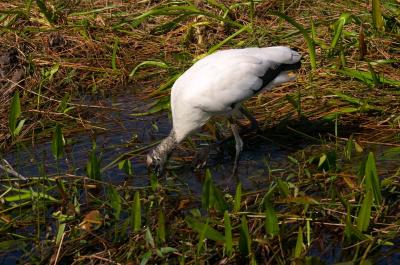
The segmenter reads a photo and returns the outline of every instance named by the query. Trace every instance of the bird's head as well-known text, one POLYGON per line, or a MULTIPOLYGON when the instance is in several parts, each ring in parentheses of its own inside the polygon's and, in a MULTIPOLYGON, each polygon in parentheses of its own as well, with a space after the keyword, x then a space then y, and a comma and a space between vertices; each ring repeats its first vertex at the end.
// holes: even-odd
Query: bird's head
POLYGON ((158 177, 162 176, 164 169, 165 159, 156 154, 155 150, 152 150, 152 151, 148 153, 146 160, 147 167, 149 171, 150 174, 154 174, 158 177))

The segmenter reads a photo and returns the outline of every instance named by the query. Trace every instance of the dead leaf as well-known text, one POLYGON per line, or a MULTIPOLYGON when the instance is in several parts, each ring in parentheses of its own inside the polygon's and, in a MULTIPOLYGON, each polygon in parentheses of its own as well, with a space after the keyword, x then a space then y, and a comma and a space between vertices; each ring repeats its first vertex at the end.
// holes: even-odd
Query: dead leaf
POLYGON ((92 231, 97 229, 101 227, 102 223, 102 217, 99 211, 97 210, 93 210, 88 213, 85 216, 83 220, 79 225, 80 228, 87 231, 92 231))

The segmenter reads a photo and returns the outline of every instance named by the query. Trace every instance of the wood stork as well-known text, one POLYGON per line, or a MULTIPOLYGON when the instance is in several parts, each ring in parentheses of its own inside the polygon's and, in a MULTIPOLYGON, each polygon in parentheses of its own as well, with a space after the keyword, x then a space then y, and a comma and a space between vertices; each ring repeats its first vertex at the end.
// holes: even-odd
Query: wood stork
MULTIPOLYGON (((269 91, 275 86, 286 82, 295 80, 296 76, 290 76, 289 71, 298 70, 301 66, 299 53, 287 47, 279 46, 274 47, 234 49, 219 51, 205 57, 198 61, 179 77, 174 84, 171 91, 171 104, 173 127, 169 135, 147 155, 147 166, 158 175, 162 174, 166 162, 170 154, 178 144, 182 142, 186 137, 203 126, 211 117, 217 114, 226 114, 231 118, 233 113, 240 112, 251 121, 253 127, 258 124, 255 118, 241 106, 242 102, 263 91, 269 91)), ((230 126, 236 142, 236 153, 233 171, 236 171, 239 157, 243 144, 239 134, 238 126, 230 121, 230 126)))

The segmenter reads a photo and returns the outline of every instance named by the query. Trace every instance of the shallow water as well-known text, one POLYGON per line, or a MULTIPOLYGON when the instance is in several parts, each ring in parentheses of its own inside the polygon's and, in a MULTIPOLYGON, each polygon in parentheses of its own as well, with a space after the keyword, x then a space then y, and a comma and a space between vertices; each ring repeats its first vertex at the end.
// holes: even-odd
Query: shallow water
MULTIPOLYGON (((39 143, 32 146, 25 145, 16 150, 3 155, 15 168, 18 172, 28 178, 41 175, 41 164, 48 175, 66 172, 77 175, 85 175, 85 167, 94 141, 97 145, 96 149, 101 156, 102 166, 106 165, 122 154, 150 144, 167 136, 171 128, 171 122, 167 113, 158 114, 141 117, 134 117, 129 114, 144 110, 147 103, 134 96, 122 95, 100 101, 101 105, 122 109, 120 110, 97 110, 90 121, 107 130, 98 132, 94 135, 89 132, 79 133, 66 139, 72 142, 69 146, 68 155, 56 163, 51 153, 50 142, 39 143)), ((295 144, 271 141, 253 135, 244 137, 245 146, 239 162, 238 175, 245 189, 249 191, 262 189, 269 183, 267 167, 274 169, 275 175, 285 171, 289 163, 287 157, 294 154, 298 150, 305 148, 311 143, 297 140, 295 144)), ((211 172, 214 180, 217 184, 226 185, 226 180, 230 175, 233 164, 232 150, 234 150, 233 142, 221 145, 222 155, 218 155, 214 149, 210 148, 210 155, 207 160, 207 167, 211 172)), ((130 186, 141 187, 149 185, 147 169, 144 164, 144 155, 131 159, 134 171, 133 177, 129 177, 115 166, 103 172, 102 177, 104 181, 118 184, 128 181, 130 186)), ((195 171, 189 161, 173 170, 177 183, 184 183, 192 194, 199 195, 202 188, 201 176, 205 175, 203 169, 195 171)), ((322 251, 315 247, 310 248, 309 255, 319 257, 327 264, 332 264, 341 259, 344 252, 340 246, 340 240, 331 240, 335 235, 326 234, 326 242, 331 242, 330 247, 322 251)), ((382 248, 382 258, 376 260, 376 264, 400 264, 400 253, 395 247, 382 248)), ((15 258, 22 254, 18 251, 4 257, 3 264, 14 264, 15 258)), ((197 152, 201 153, 203 149, 208 149, 207 144, 198 144, 197 152)), ((178 150, 175 156, 179 157, 182 151, 178 150)), ((94 106, 100 102, 90 101, 94 106)), ((393 167, 393 161, 388 161, 393 167)), ((231 188, 235 186, 233 181, 231 188)))
MULTIPOLYGON (((56 163, 51 153, 51 141, 40 143, 31 146, 26 144, 4 155, 5 159, 11 163, 20 174, 27 177, 33 177, 40 176, 40 165, 44 166, 47 175, 52 175, 58 172, 68 172, 79 175, 84 175, 87 161, 94 142, 103 166, 108 164, 119 156, 133 150, 150 144, 167 136, 171 128, 171 122, 168 114, 164 113, 140 117, 135 117, 129 114, 134 113, 133 108, 142 109, 147 104, 132 96, 123 96, 100 102, 102 106, 117 107, 123 106, 124 110, 100 110, 90 121, 107 130, 98 132, 94 135, 89 132, 80 133, 70 137, 66 136, 67 142, 73 142, 68 145, 66 157, 56 163)), ((244 186, 248 189, 254 189, 259 188, 257 178, 265 174, 266 162, 275 165, 286 163, 286 157, 292 152, 283 147, 268 141, 261 141, 254 135, 249 138, 244 137, 245 146, 239 162, 238 175, 244 186), (255 180, 256 184, 251 181, 255 180)), ((211 171, 216 182, 223 182, 228 178, 233 167, 233 138, 230 142, 223 144, 220 148, 224 154, 217 155, 217 150, 206 143, 198 145, 197 152, 201 153, 207 149, 210 154, 207 160, 207 165, 211 171)), ((132 185, 140 187, 148 184, 148 173, 144 163, 144 155, 147 151, 131 160, 134 170, 134 176, 132 185)), ((189 187, 196 192, 201 191, 201 183, 195 171, 191 162, 186 162, 182 167, 175 170, 178 176, 183 176, 189 187)), ((102 175, 103 179, 117 184, 125 180, 126 174, 114 166, 104 171, 102 175)), ((191 155, 196 157, 197 153, 191 155)), ((179 156, 179 151, 175 156, 179 156)))

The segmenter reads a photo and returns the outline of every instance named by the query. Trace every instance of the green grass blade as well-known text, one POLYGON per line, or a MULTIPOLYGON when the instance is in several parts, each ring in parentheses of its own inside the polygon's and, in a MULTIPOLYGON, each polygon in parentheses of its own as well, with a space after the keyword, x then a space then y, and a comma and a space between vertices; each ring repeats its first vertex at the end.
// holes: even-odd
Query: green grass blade
POLYGON ((223 194, 221 190, 217 187, 213 185, 213 190, 212 188, 214 200, 214 207, 218 212, 222 213, 229 208, 229 206, 225 199, 223 194))
POLYGON ((134 199, 133 204, 131 209, 130 218, 131 226, 133 231, 136 232, 140 230, 141 228, 141 221, 142 223, 141 216, 142 216, 141 209, 140 196, 139 191, 136 191, 134 195, 134 199))
POLYGON ((54 131, 51 145, 51 149, 53 156, 56 160, 61 158, 63 156, 64 152, 64 147, 65 141, 63 135, 62 130, 59 124, 57 124, 54 131))
POLYGON ((134 18, 132 25, 134 27, 138 26, 145 20, 150 17, 155 16, 182 16, 180 15, 193 16, 201 15, 203 16, 212 18, 216 20, 224 22, 230 25, 238 28, 243 26, 243 25, 234 21, 227 19, 222 16, 215 15, 212 13, 207 12, 199 9, 194 6, 183 6, 173 5, 175 6, 170 6, 152 9, 134 18))
POLYGON ((251 252, 251 241, 249 232, 248 228, 247 219, 245 215, 244 214, 241 218, 240 232, 239 245, 239 250, 242 257, 243 258, 248 258, 251 252))
POLYGON ((146 230, 145 235, 145 240, 148 245, 152 248, 155 248, 155 244, 154 239, 152 235, 149 226, 146 230))
POLYGON ((19 93, 20 92, 16 91, 13 96, 10 107, 9 112, 9 129, 13 137, 17 136, 16 131, 17 125, 17 121, 21 114, 20 98, 19 93))
POLYGON ((185 15, 181 15, 169 22, 162 24, 151 30, 151 33, 155 35, 160 35, 165 34, 180 26, 182 21, 186 20, 188 17, 188 15, 184 14, 185 15))
POLYGON ((233 210, 234 212, 238 212, 240 210, 241 206, 242 189, 242 184, 239 182, 236 188, 236 191, 234 199, 234 205, 233 210))
POLYGON ((346 25, 351 18, 351 15, 348 13, 343 13, 339 18, 335 24, 334 31, 334 35, 331 43, 330 48, 333 49, 335 48, 341 36, 344 25, 346 25))
POLYGON ((372 196, 372 191, 368 190, 365 196, 361 205, 361 208, 358 214, 357 219, 357 227, 360 231, 364 232, 368 229, 371 217, 371 213, 372 201, 373 197, 372 196))
POLYGON ((60 223, 58 226, 56 237, 56 245, 58 246, 60 244, 65 231, 66 223, 60 223))
POLYGON ((141 260, 140 265, 146 265, 149 261, 152 255, 152 251, 150 250, 148 251, 144 254, 143 255, 141 260))
POLYGON ((201 199, 202 203, 202 207, 205 209, 209 209, 213 207, 215 198, 214 199, 213 185, 212 180, 211 173, 208 168, 206 171, 206 173, 205 180, 203 184, 201 199))
POLYGON ((103 13, 101 12, 107 11, 111 9, 113 9, 117 7, 116 5, 110 5, 101 8, 85 11, 71 13, 67 16, 71 17, 80 16, 85 16, 98 13, 103 13))
POLYGON ((306 221, 306 234, 307 242, 307 246, 310 247, 311 243, 311 229, 310 220, 309 217, 306 221))
POLYGON ((384 30, 384 22, 382 14, 381 5, 380 0, 372 0, 372 16, 373 24, 375 28, 378 32, 383 32, 384 30))
POLYGON ((230 219, 228 211, 225 211, 224 214, 224 220, 225 238, 225 252, 228 257, 229 257, 232 255, 233 251, 233 245, 232 232, 232 228, 230 219))
MULTIPOLYGON (((3 198, 7 202, 16 202, 24 200, 39 199, 44 199, 53 202, 59 202, 59 200, 58 200, 52 196, 46 193, 42 192, 24 189, 21 189, 11 188, 13 192, 17 192, 19 194, 11 195, 3 198)), ((10 188, 4 185, 3 187, 8 188, 10 188)))
POLYGON ((205 224, 199 221, 195 218, 188 216, 185 219, 185 220, 189 227, 190 227, 194 230, 200 234, 203 234, 205 238, 215 241, 225 242, 225 237, 219 232, 207 224, 205 224))
MULTIPOLYGON (((357 79, 361 81, 370 86, 374 86, 375 85, 371 72, 366 72, 348 68, 342 68, 344 69, 340 69, 336 70, 336 71, 345 75, 349 77, 357 79)), ((394 80, 385 78, 381 76, 378 76, 380 85, 381 84, 385 84, 397 87, 400 87, 400 80, 394 80)))
POLYGON ((45 0, 36 0, 36 3, 39 8, 40 11, 45 17, 48 21, 49 23, 54 24, 57 19, 57 17, 55 13, 48 9, 45 3, 45 0))
POLYGON ((267 199, 265 202, 265 229, 267 233, 273 236, 274 236, 278 235, 279 231, 279 225, 277 216, 272 204, 267 199))
POLYGON ((298 258, 301 257, 303 250, 304 246, 303 239, 303 232, 302 227, 299 227, 297 239, 295 248, 294 253, 294 258, 298 258))
POLYGON ((380 181, 377 173, 376 164, 374 156, 375 155, 371 152, 370 152, 367 159, 365 166, 365 185, 367 190, 371 190, 373 192, 373 196, 376 204, 380 205, 382 201, 382 197, 380 185, 380 181))
POLYGON ((87 161, 86 170, 89 177, 90 178, 96 180, 101 180, 100 160, 100 159, 97 154, 95 149, 93 149, 90 153, 88 163, 87 161))
POLYGON ((124 171, 128 176, 132 176, 133 174, 133 170, 131 161, 129 159, 126 159, 122 160, 122 161, 118 163, 118 167, 119 169, 124 171))
POLYGON ((270 11, 269 13, 273 15, 277 16, 285 20, 299 30, 302 34, 307 44, 309 52, 311 68, 313 70, 317 69, 316 68, 316 57, 315 44, 314 40, 310 37, 307 31, 302 25, 298 23, 292 18, 280 12, 276 11, 270 11))
POLYGON ((122 206, 121 198, 117 190, 112 186, 111 186, 107 189, 108 197, 108 203, 111 208, 113 211, 114 218, 118 221, 120 218, 120 217, 122 206))
POLYGON ((160 209, 158 217, 157 236, 158 240, 162 243, 164 243, 166 241, 166 237, 165 220, 165 216, 163 211, 161 210, 160 209))
POLYGON ((146 66, 155 66, 166 69, 169 66, 166 63, 158 61, 154 61, 148 60, 150 61, 144 61, 140 63, 133 69, 129 75, 129 77, 133 77, 140 68, 146 66))
POLYGON ((223 40, 217 44, 213 46, 208 50, 207 54, 202 55, 196 58, 196 60, 201 58, 205 56, 213 53, 223 46, 225 44, 239 35, 245 31, 247 31, 252 28, 251 27, 250 25, 247 25, 243 26, 238 30, 223 40))
POLYGON ((283 195, 283 196, 287 197, 290 195, 289 184, 287 182, 280 180, 282 179, 277 179, 277 181, 278 187, 283 195))
POLYGON ((153 105, 149 110, 145 112, 129 114, 132 116, 138 117, 143 116, 154 114, 161 111, 170 109, 170 98, 169 96, 166 96, 154 101, 153 105))
POLYGON ((371 75, 374 86, 377 87, 380 85, 380 81, 379 77, 375 71, 370 63, 368 63, 368 66, 369 72, 371 75))

